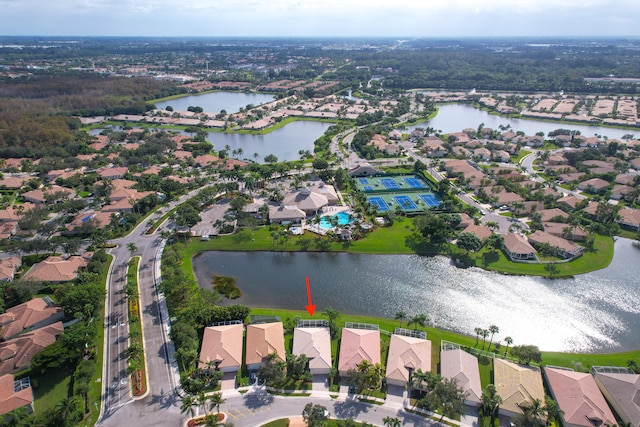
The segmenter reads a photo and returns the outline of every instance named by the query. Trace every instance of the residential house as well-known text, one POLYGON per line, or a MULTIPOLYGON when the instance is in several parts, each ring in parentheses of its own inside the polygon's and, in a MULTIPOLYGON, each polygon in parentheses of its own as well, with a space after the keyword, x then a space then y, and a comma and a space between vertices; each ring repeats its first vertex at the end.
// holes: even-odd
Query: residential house
POLYGON ((615 184, 611 191, 611 199, 615 200, 619 200, 623 199, 628 200, 633 198, 637 193, 634 193, 635 189, 636 188, 626 185, 615 184))
POLYGON ((481 402, 482 390, 479 371, 478 359, 474 356, 459 348, 457 349, 442 350, 440 353, 440 360, 441 376, 444 378, 455 379, 458 387, 463 389, 466 393, 465 405, 477 407, 481 402))
POLYGON ((16 381, 13 374, 8 374, 0 376, 0 419, 4 418, 3 416, 8 413, 21 408, 25 408, 28 415, 34 411, 33 405, 34 397, 32 388, 29 379, 27 378, 16 381))
POLYGON ((576 197, 576 196, 571 195, 567 195, 567 196, 562 197, 557 200, 558 204, 562 204, 564 206, 570 211, 574 211, 577 207, 577 205, 585 200, 586 199, 576 197))
POLYGON ((543 222, 542 225, 545 232, 551 235, 564 238, 568 240, 577 241, 585 241, 589 233, 584 229, 580 227, 571 225, 566 223, 548 222, 543 222))
POLYGON ((241 369, 242 362, 243 336, 244 328, 242 323, 205 327, 199 359, 199 369, 218 370, 224 373, 231 372, 236 372, 241 369))
POLYGON ((592 371, 595 381, 605 398, 616 414, 625 424, 629 424, 634 427, 640 426, 640 406, 637 402, 640 395, 640 375, 636 374, 629 370, 625 370, 615 367, 611 368, 603 367, 594 367, 592 371))
POLYGON ((251 324, 247 326, 246 333, 246 354, 245 361, 248 370, 257 370, 266 360, 269 355, 275 353, 281 361, 286 361, 286 354, 284 346, 284 332, 282 322, 272 322, 270 323, 251 324))
POLYGON ((55 305, 49 297, 43 298, 34 298, 26 302, 8 309, 4 313, 0 314, 0 338, 7 340, 12 338, 24 332, 42 327, 64 319, 64 310, 59 306, 55 305))
POLYGON ((59 256, 51 256, 39 263, 33 265, 22 277, 21 281, 39 281, 53 283, 61 283, 76 279, 78 270, 87 266, 93 253, 88 252, 80 256, 71 256, 65 259, 59 256))
POLYGON ((491 160, 491 151, 483 147, 484 148, 477 148, 473 150, 474 157, 475 157, 482 161, 487 161, 491 160))
POLYGON ((485 243, 486 241, 493 233, 491 229, 483 225, 471 224, 465 228, 462 232, 467 232, 473 234, 479 238, 482 243, 485 243))
POLYGON ((294 328, 293 347, 292 353, 297 356, 304 354, 309 360, 308 364, 310 372, 314 375, 328 375, 332 367, 331 352, 331 344, 330 333, 328 325, 318 327, 304 326, 304 324, 294 328))
POLYGON ((355 369, 364 359, 373 364, 380 363, 381 359, 380 350, 380 333, 378 329, 358 329, 346 327, 342 329, 338 368, 340 376, 346 377, 349 370, 355 369))
POLYGON ((51 198, 55 195, 59 195, 63 198, 68 199, 75 197, 76 193, 72 190, 67 188, 56 185, 52 185, 42 189, 38 189, 26 192, 21 195, 25 201, 33 203, 37 205, 42 205, 48 203, 51 198))
POLYGON ((124 167, 105 167, 107 168, 102 168, 97 171, 99 176, 104 179, 105 178, 111 179, 111 180, 124 178, 122 177, 128 172, 128 168, 124 167))
MULTIPOLYGON (((0 281, 11 282, 14 278, 16 271, 20 267, 21 263, 21 257, 9 257, 11 258, 0 259, 0 281)), ((0 313, 0 318, 2 316, 0 313)), ((0 331, 0 336, 2 335, 0 331)))
POLYGON ((506 163, 510 162, 511 157, 509 153, 507 151, 503 150, 499 150, 492 153, 492 157, 494 161, 498 161, 501 162, 506 163))
POLYGON ((594 178, 578 183, 578 189, 592 193, 600 193, 605 191, 609 186, 609 182, 599 178, 594 178))
POLYGON ((552 396, 558 403, 563 426, 570 427, 597 427, 616 424, 616 420, 592 376, 588 373, 576 372, 570 370, 553 368, 544 368, 544 375, 552 396))
POLYGON ((572 259, 582 254, 584 248, 570 241, 558 236, 552 235, 543 231, 538 230, 528 236, 529 242, 536 246, 547 244, 551 247, 556 255, 566 259, 572 259))
POLYGON ((536 367, 520 365, 498 358, 494 358, 494 381, 498 395, 502 398, 502 403, 499 410, 499 414, 509 417, 513 417, 522 414, 524 408, 532 403, 535 398, 544 402, 545 396, 540 369, 536 367))
POLYGON ((535 260, 537 252, 528 242, 525 238, 518 234, 512 233, 505 234, 503 248, 506 254, 512 261, 523 260, 535 260))
POLYGON ((623 227, 626 228, 637 231, 640 230, 640 210, 632 208, 624 207, 618 212, 620 219, 616 221, 623 227))
POLYGON ((431 372, 431 342, 424 337, 417 337, 407 336, 406 332, 411 332, 413 331, 397 330, 391 337, 389 347, 386 371, 386 378, 387 384, 403 387, 407 385, 411 379, 411 373, 419 369, 424 372, 431 372))
POLYGON ((49 345, 53 344, 57 338, 63 331, 63 327, 62 322, 57 322, 29 332, 24 333, 12 339, 0 343, 0 375, 14 372, 28 368, 33 356, 49 345))
POLYGON ((558 208, 554 208, 550 209, 543 209, 537 211, 541 218, 541 222, 551 222, 556 219, 560 219, 565 220, 569 218, 569 214, 558 208))

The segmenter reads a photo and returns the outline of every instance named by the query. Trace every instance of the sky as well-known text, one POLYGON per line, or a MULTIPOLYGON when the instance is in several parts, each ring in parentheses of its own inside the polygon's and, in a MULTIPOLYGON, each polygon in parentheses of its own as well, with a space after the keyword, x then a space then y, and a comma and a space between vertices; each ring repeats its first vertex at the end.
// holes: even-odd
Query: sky
POLYGON ((640 36, 640 25, 636 22, 640 12, 640 0, 185 0, 0 0, 0 35, 89 36, 122 36, 301 37, 337 36, 342 37, 433 37, 566 36, 640 36))

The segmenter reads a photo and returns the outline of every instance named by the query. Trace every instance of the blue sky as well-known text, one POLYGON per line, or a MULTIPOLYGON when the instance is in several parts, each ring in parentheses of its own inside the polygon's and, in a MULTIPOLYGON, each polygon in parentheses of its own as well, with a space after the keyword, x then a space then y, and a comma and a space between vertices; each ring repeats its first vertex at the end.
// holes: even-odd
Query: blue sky
POLYGON ((0 0, 0 35, 143 36, 396 36, 423 37, 484 36, 640 36, 640 26, 636 23, 640 12, 640 0, 186 0, 0 0))

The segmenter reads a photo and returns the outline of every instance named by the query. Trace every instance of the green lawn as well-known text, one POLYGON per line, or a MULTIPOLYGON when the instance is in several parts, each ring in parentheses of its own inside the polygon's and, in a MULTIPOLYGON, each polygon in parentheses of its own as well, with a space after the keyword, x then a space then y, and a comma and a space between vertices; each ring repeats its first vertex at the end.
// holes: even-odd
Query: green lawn
POLYGON ((515 160, 514 158, 514 163, 520 163, 521 160, 525 157, 532 153, 532 151, 521 149, 518 154, 517 158, 515 160))
POLYGON ((73 372, 68 368, 60 368, 62 369, 52 370, 40 375, 30 375, 34 392, 34 407, 36 412, 40 413, 54 407, 59 401, 68 397, 71 395, 69 388, 73 372))

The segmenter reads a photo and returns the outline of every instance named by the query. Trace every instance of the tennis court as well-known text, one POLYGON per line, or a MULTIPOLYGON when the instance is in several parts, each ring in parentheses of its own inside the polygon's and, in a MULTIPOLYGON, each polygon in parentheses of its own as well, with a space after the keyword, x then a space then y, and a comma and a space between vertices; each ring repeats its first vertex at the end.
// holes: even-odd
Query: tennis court
POLYGON ((388 205, 382 197, 375 196, 377 197, 368 197, 369 202, 376 207, 379 212, 387 211, 389 210, 389 206, 388 205))
POLYGON ((365 192, 371 192, 373 191, 373 187, 366 185, 362 187, 365 192))
POLYGON ((440 203, 440 200, 433 194, 421 194, 419 197, 427 206, 432 207, 438 207, 440 203))
POLYGON ((397 195, 393 197, 398 204, 403 210, 416 210, 418 209, 416 205, 408 196, 404 195, 397 195))
POLYGON ((380 181, 384 187, 388 190, 399 189, 400 187, 394 178, 380 178, 380 181))
POLYGON ((404 178, 404 181, 412 188, 420 189, 421 188, 425 188, 425 186, 419 179, 411 177, 407 177, 409 178, 404 178))
POLYGON ((364 185, 368 185, 369 183, 367 179, 365 178, 360 178, 357 180, 361 183, 360 184, 364 185))

